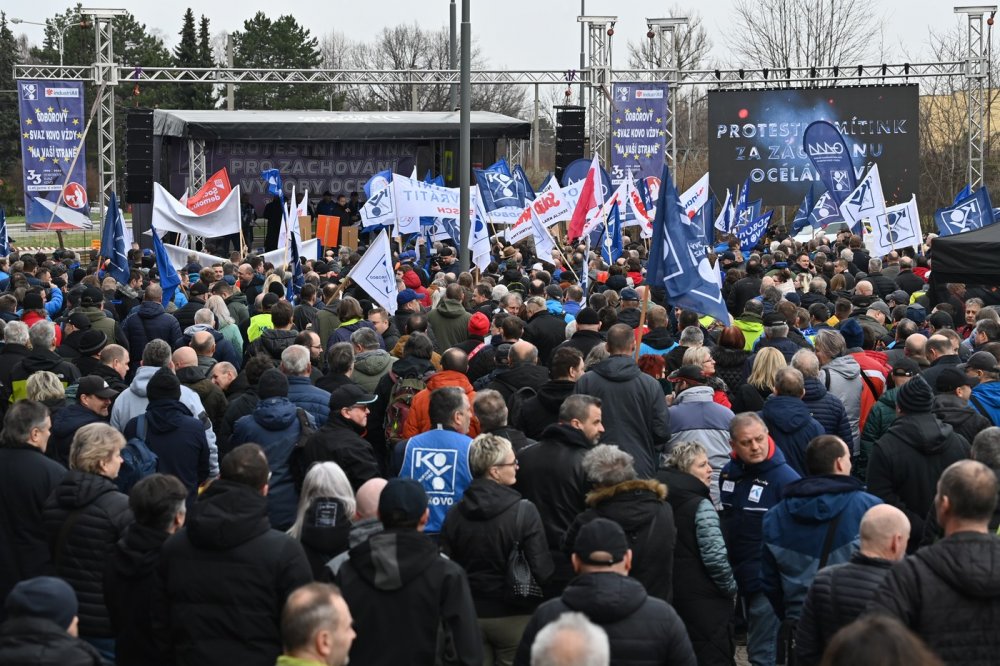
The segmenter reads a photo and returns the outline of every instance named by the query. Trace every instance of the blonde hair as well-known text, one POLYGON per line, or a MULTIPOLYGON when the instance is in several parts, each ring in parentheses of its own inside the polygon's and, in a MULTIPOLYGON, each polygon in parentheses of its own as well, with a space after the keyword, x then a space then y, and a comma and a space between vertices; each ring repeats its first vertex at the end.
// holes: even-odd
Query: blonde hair
POLYGON ((30 375, 26 383, 26 395, 27 399, 43 402, 62 399, 65 399, 65 388, 58 376, 51 372, 47 371, 37 371, 30 375))
POLYGON ((492 434, 481 434, 470 442, 468 453, 468 464, 473 477, 478 478, 485 477, 488 473, 490 468, 503 462, 507 455, 512 452, 512 446, 509 440, 500 436, 492 434))
POLYGON ((70 447, 69 464, 70 469, 78 470, 95 474, 101 474, 100 464, 109 460, 123 449, 126 443, 124 436, 108 424, 102 423, 91 423, 80 428, 76 431, 70 447))
POLYGON ((206 300, 205 307, 210 310, 218 321, 218 329, 220 331, 228 325, 233 324, 234 321, 223 298, 217 295, 212 295, 206 300))
POLYGON ((712 357, 710 349, 704 346, 700 347, 688 348, 683 355, 682 365, 695 365, 700 366, 712 357))
POLYGON ((301 533, 306 513, 309 507, 317 498, 336 498, 344 505, 345 514, 352 520, 357 508, 355 495, 351 485, 344 471, 337 463, 328 461, 314 464, 309 470, 304 479, 295 521, 286 533, 297 539, 301 538, 301 533))
POLYGON ((747 383, 761 389, 773 390, 776 373, 781 369, 788 366, 783 354, 778 349, 771 347, 765 347, 757 352, 747 383))

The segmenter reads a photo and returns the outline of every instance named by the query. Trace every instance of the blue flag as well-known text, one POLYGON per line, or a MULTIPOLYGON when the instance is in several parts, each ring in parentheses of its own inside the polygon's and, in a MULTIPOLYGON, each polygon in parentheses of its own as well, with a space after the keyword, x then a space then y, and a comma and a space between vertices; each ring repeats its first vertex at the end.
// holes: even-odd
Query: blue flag
POLYGON ((993 210, 988 192, 985 186, 981 186, 975 193, 951 206, 937 210, 934 217, 940 236, 947 236, 974 230, 993 224, 994 220, 993 210))
POLYGON ((271 195, 279 197, 283 205, 284 203, 284 196, 282 186, 282 179, 278 169, 269 169, 261 172, 261 176, 267 186, 267 190, 271 195))
POLYGON ((955 197, 953 201, 953 205, 956 204, 963 199, 967 198, 972 195, 972 191, 971 187, 968 183, 955 197))
POLYGON ((857 188, 857 178, 850 155, 850 150, 840 131, 830 122, 819 120, 808 125, 803 134, 803 148, 826 187, 828 192, 838 207, 857 188))
POLYGON ((756 218, 749 224, 740 229, 737 234, 740 242, 741 252, 748 253, 757 245, 768 229, 774 211, 770 211, 756 218))
POLYGON ((653 224, 653 241, 647 274, 651 284, 664 284, 667 294, 667 301, 674 306, 690 309, 700 314, 712 316, 728 325, 731 320, 722 297, 719 272, 712 266, 707 256, 704 240, 698 234, 696 226, 682 221, 684 215, 675 186, 665 166, 664 167, 657 212, 653 224))
POLYGON ((392 180, 392 170, 385 170, 375 174, 364 184, 363 188, 366 200, 371 198, 373 194, 378 192, 386 187, 392 180))
POLYGON ((511 173, 517 195, 521 201, 521 205, 525 206, 535 199, 536 195, 534 190, 529 181, 521 165, 516 165, 511 173))
POLYGON ((0 206, 0 256, 7 257, 10 251, 7 230, 6 216, 4 207, 0 206))
POLYGON ((156 229, 152 228, 152 234, 156 263, 159 275, 160 283, 163 293, 161 303, 165 308, 168 303, 172 301, 176 288, 180 285, 181 280, 176 270, 173 266, 156 229))
POLYGON ((611 206, 606 224, 604 236, 601 246, 601 255, 604 261, 609 264, 614 263, 622 254, 623 250, 622 231, 621 233, 622 223, 618 203, 616 202, 611 206))
POLYGON ((480 195, 484 210, 489 213, 499 208, 512 207, 524 207, 522 201, 518 195, 518 187, 505 160, 502 159, 486 169, 474 169, 474 174, 480 190, 480 195))
POLYGON ((121 214, 116 194, 111 192, 102 231, 100 255, 107 260, 106 273, 123 285, 129 284, 129 273, 124 236, 124 221, 121 214))
POLYGON ((708 201, 694 214, 689 223, 695 226, 700 236, 708 246, 714 239, 714 198, 709 195, 708 201))
POLYGON ((292 277, 286 290, 286 300, 290 303, 294 302, 294 298, 298 296, 304 284, 304 276, 301 263, 298 243, 296 239, 296 235, 292 234, 289 240, 290 256, 292 264, 292 277))
POLYGON ((815 229, 820 228, 825 230, 830 223, 843 221, 843 217, 840 215, 839 208, 834 199, 828 192, 824 192, 815 203, 809 217, 809 223, 815 229))
POLYGON ((809 225, 809 218, 815 204, 812 184, 810 185, 801 204, 794 217, 790 230, 790 234, 794 236, 807 226, 809 225))

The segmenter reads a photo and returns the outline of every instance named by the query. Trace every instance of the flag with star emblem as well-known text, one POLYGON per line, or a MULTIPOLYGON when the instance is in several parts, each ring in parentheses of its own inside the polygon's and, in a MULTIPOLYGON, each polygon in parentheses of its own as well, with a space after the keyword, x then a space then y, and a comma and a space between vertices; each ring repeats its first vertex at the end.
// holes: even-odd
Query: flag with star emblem
POLYGON ((20 112, 20 130, 24 185, 26 224, 29 229, 75 230, 92 228, 86 178, 86 163, 82 138, 84 110, 84 94, 83 83, 78 81, 53 81, 20 80, 16 81, 20 112))
POLYGON ((660 175, 665 159, 666 135, 668 117, 668 85, 661 82, 644 82, 640 83, 616 83, 612 85, 611 134, 611 153, 610 172, 612 183, 615 187, 625 181, 629 172, 637 179, 660 175))

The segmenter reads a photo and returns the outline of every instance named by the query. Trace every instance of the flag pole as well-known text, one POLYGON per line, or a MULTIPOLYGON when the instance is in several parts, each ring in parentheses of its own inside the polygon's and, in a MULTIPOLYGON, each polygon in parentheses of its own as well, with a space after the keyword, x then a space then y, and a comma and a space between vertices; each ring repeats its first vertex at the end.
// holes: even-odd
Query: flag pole
POLYGON ((642 285, 645 286, 642 308, 641 310, 639 324, 636 330, 635 360, 638 364, 641 349, 640 344, 642 330, 644 326, 650 297, 650 290, 649 285, 642 285))
POLYGON ((573 268, 571 262, 567 260, 567 254, 565 249, 561 246, 557 235, 553 233, 551 228, 548 228, 547 230, 563 257, 563 263, 571 272, 578 283, 580 283, 580 278, 573 268))

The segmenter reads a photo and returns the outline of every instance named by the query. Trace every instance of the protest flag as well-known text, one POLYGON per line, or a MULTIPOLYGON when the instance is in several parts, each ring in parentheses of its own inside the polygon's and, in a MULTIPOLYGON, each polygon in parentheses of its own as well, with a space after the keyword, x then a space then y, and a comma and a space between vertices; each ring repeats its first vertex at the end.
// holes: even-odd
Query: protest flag
POLYGON ((181 280, 176 270, 172 264, 169 256, 161 240, 157 229, 154 227, 151 232, 159 277, 160 285, 162 289, 162 296, 161 303, 165 308, 173 299, 176 288, 180 285, 181 280))
POLYGON ((396 300, 398 293, 388 233, 383 229, 361 257, 360 261, 353 267, 346 277, 350 279, 390 313, 395 314, 397 306, 396 300))
MULTIPOLYGON (((129 272, 125 244, 124 221, 119 206, 116 194, 112 192, 109 197, 109 202, 102 232, 100 254, 107 262, 105 272, 116 280, 120 284, 127 285, 129 281, 129 272)), ((4 236, 6 231, 6 225, 4 225, 4 236)))
POLYGON ((602 187, 598 157, 595 155, 589 168, 578 200, 568 227, 568 235, 571 242, 579 238, 583 233, 589 219, 591 211, 596 207, 599 211, 602 207, 602 187))
POLYGON ((993 211, 989 194, 985 186, 981 186, 975 193, 951 206, 940 209, 933 214, 940 236, 946 236, 974 230, 994 223, 993 211))
POLYGON ((810 215, 815 204, 813 189, 811 184, 805 195, 803 200, 794 217, 790 230, 790 234, 794 236, 807 226, 809 225, 810 215))

